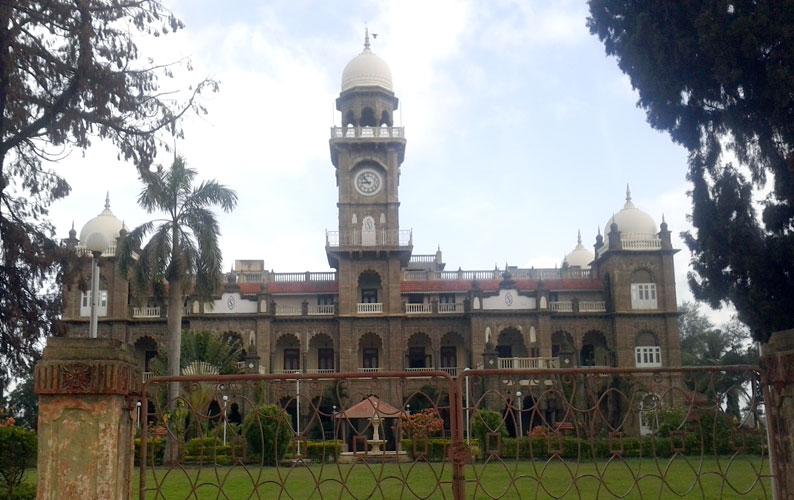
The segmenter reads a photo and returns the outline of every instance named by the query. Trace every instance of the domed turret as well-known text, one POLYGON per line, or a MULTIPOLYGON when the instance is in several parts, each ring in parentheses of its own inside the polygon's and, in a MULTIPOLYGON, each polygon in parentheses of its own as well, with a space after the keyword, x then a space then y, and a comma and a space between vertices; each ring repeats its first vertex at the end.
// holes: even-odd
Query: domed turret
POLYGON ((579 230, 578 235, 578 242, 576 247, 568 254, 564 257, 564 263, 567 263, 569 267, 578 267, 582 269, 590 269, 590 264, 594 259, 594 254, 588 250, 582 245, 581 234, 579 230))
POLYGON ((343 92, 355 87, 369 87, 374 86, 383 88, 389 91, 393 90, 391 72, 387 64, 370 50, 369 34, 366 30, 364 48, 363 52, 351 60, 345 67, 342 75, 341 90, 343 92))
POLYGON ((654 220, 645 212, 635 207, 631 200, 631 193, 627 185, 626 194, 626 202, 622 210, 609 219, 605 226, 604 231, 606 242, 611 231, 611 226, 614 222, 623 237, 630 237, 640 235, 647 237, 657 237, 658 230, 654 220))
POLYGON ((123 227, 123 222, 116 217, 110 210, 109 193, 106 197, 104 210, 97 216, 88 221, 83 227, 80 233, 80 245, 85 246, 88 238, 91 234, 99 232, 105 235, 109 241, 111 245, 115 245, 115 241, 123 227))

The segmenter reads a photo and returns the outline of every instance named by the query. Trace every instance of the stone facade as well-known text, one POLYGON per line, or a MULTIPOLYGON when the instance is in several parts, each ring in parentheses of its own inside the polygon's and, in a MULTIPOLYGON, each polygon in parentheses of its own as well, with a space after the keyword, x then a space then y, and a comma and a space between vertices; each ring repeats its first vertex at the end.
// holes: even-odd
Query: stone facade
MULTIPOLYGON (((344 126, 332 128, 329 144, 338 188, 338 229, 328 232, 325 251, 333 272, 272 273, 265 270, 263 261, 238 261, 213 303, 200 303, 193 297, 186 298, 183 328, 237 334, 249 355, 259 357, 258 372, 301 371, 396 371, 426 368, 442 369, 454 376, 464 368, 486 367, 485 352, 497 352, 498 368, 602 366, 680 366, 680 352, 672 245, 666 222, 657 231, 651 219, 633 206, 628 192, 626 204, 596 240, 591 262, 551 269, 446 270, 441 253, 414 255, 412 232, 401 229, 399 218, 399 182, 406 144, 404 129, 392 125, 399 101, 389 86, 375 84, 345 88, 336 102, 344 126), (650 223, 653 229, 640 234, 628 224, 633 218, 650 223)), ((101 282, 108 295, 106 314, 99 317, 99 335, 132 345, 141 370, 148 371, 147 361, 158 344, 165 345, 165 306, 152 303, 148 297, 131 297, 128 282, 118 273, 112 253, 100 258, 101 282)), ((83 293, 73 284, 65 284, 63 319, 73 337, 87 336, 89 316, 80 306, 83 293)), ((78 248, 80 243, 72 233, 67 243, 78 248)), ((580 244, 576 251, 588 253, 580 244)))

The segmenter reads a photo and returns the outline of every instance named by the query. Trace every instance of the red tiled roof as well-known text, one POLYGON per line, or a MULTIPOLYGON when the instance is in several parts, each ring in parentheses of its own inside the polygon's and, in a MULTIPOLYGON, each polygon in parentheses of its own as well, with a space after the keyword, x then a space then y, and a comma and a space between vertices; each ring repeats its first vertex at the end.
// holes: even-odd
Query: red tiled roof
POLYGON ((239 288, 241 294, 259 294, 262 290, 262 283, 239 283, 236 284, 239 288))
POLYGON ((377 414, 382 417, 397 417, 402 411, 374 396, 370 396, 348 409, 341 412, 337 413, 336 418, 346 418, 350 419, 363 418, 371 418, 377 414))
MULTIPOLYGON (((421 292, 468 292, 471 288, 471 282, 459 280, 442 280, 440 281, 402 281, 401 286, 402 293, 421 292)), ((555 291, 560 290, 603 290, 604 286, 602 281, 597 280, 575 279, 558 279, 556 280, 544 280, 544 289, 555 291)), ((538 280, 521 279, 515 281, 517 290, 538 290, 538 280)), ((499 289, 500 280, 481 280, 478 287, 485 291, 495 291, 499 289)))

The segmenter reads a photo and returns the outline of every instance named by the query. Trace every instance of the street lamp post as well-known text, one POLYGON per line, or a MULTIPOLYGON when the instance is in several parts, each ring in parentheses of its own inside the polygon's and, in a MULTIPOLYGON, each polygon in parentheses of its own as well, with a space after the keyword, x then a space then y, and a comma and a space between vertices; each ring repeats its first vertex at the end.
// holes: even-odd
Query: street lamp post
POLYGON ((141 424, 141 408, 142 404, 140 400, 136 403, 137 409, 137 426, 140 430, 141 424))
POLYGON ((227 409, 228 395, 223 395, 222 399, 223 399, 223 441, 224 446, 226 445, 227 437, 227 409))
POLYGON ((517 399, 518 417, 519 434, 518 437, 521 437, 523 434, 522 424, 521 403, 521 399, 522 393, 519 391, 517 391, 516 394, 517 399))
POLYGON ((102 253, 108 249, 110 243, 108 237, 104 234, 100 232, 94 232, 89 235, 86 240, 86 248, 92 253, 91 298, 91 314, 89 336, 91 338, 97 338, 99 293, 99 283, 98 260, 102 253))

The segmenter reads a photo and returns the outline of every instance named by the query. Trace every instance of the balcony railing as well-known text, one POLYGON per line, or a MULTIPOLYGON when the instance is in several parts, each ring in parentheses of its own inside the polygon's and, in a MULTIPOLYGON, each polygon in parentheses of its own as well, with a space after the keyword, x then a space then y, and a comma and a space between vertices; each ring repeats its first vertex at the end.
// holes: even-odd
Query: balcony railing
POLYGON ((449 313, 464 312, 464 305, 461 303, 438 303, 438 313, 449 313))
POLYGON ((375 314, 383 312, 383 303, 357 303, 357 313, 362 314, 375 314))
POLYGON ((499 369, 524 369, 559 368, 559 357, 541 357, 525 358, 513 357, 511 358, 498 358, 499 364, 499 369))
POLYGON ((334 315, 334 304, 329 305, 310 305, 308 308, 308 315, 334 315))
POLYGON ((133 307, 133 318, 160 318, 160 307, 141 307, 143 308, 133 307))
POLYGON ((142 371, 142 380, 144 383, 155 376, 153 372, 148 371, 144 371, 143 373, 142 371))
POLYGON ((331 127, 331 139, 358 138, 404 138, 404 127, 389 127, 385 126, 379 127, 360 127, 349 126, 345 127, 331 127))
POLYGON ((361 373, 377 373, 383 370, 379 367, 375 367, 377 368, 358 368, 357 371, 361 373))
POLYGON ((606 305, 605 301, 579 301, 579 312, 606 312, 606 305))
POLYGON ((569 301, 557 301, 553 302, 549 302, 549 308, 551 311, 562 312, 573 312, 573 302, 569 301))
MULTIPOLYGON (((501 280, 503 276, 503 270, 493 269, 495 270, 474 270, 440 271, 423 270, 419 271, 403 271, 403 281, 431 281, 454 280, 462 281, 485 280, 501 280)), ((550 280, 557 279, 591 279, 591 269, 574 269, 511 269, 510 274, 513 279, 550 280)))
POLYGON ((416 254, 411 256, 409 263, 435 263, 437 255, 435 254, 416 254))
POLYGON ((332 271, 316 272, 285 272, 279 273, 267 271, 251 272, 238 272, 233 272, 238 283, 262 283, 277 282, 282 283, 305 282, 332 282, 337 280, 336 272, 332 271))
POLYGON ((296 374, 301 373, 301 369, 283 369, 281 370, 274 370, 274 373, 279 374, 296 374))
MULTIPOLYGON (((622 250, 656 250, 661 249, 661 240, 657 234, 650 233, 646 234, 638 233, 622 233, 620 239, 622 250)), ((605 245, 598 250, 598 256, 599 256, 609 249, 608 244, 608 238, 605 238, 605 245)))
MULTIPOLYGON (((116 255, 116 245, 114 244, 107 248, 101 255, 103 257, 112 257, 116 255)), ((78 256, 86 255, 91 256, 92 252, 83 246, 76 246, 75 250, 78 256)))
POLYGON ((415 304, 409 303, 405 305, 407 314, 427 314, 432 312, 432 308, 431 304, 415 304))
POLYGON ((367 231, 354 230, 345 232, 333 231, 326 231, 326 247, 370 246, 400 246, 398 247, 412 246, 412 230, 377 230, 369 232, 367 231))
POLYGON ((313 374, 321 374, 336 373, 336 369, 331 368, 333 369, 307 369, 306 373, 313 374))
POLYGON ((275 313, 278 316, 285 316, 285 315, 289 316, 302 315, 302 308, 300 305, 296 306, 292 305, 286 305, 276 304, 276 308, 275 313))

